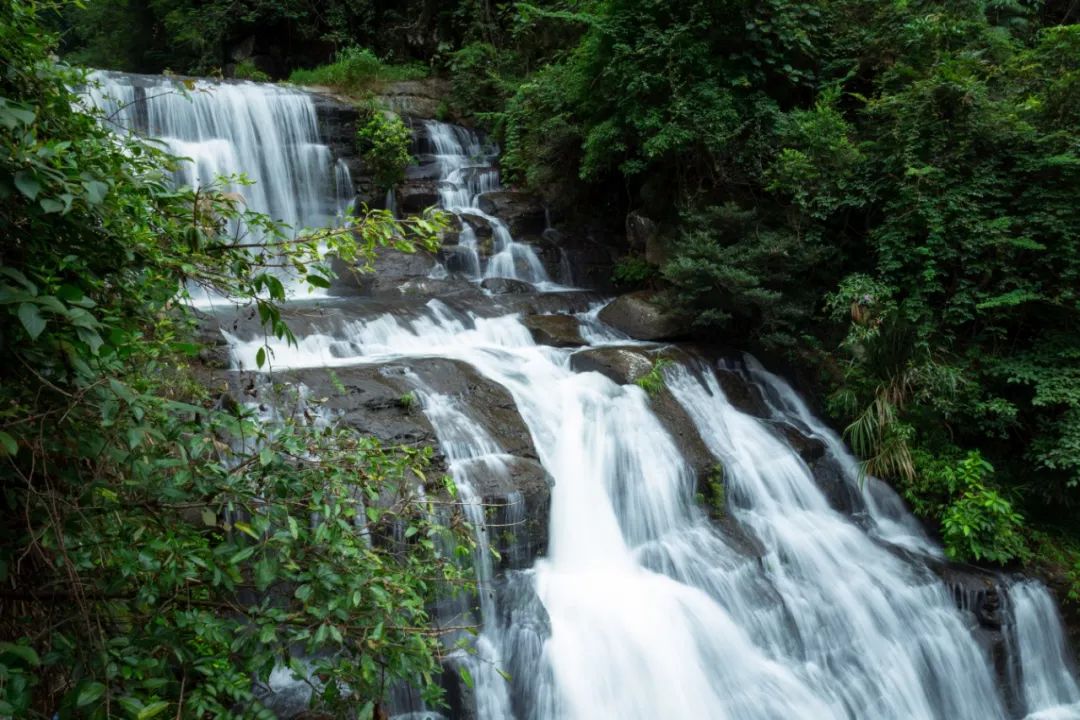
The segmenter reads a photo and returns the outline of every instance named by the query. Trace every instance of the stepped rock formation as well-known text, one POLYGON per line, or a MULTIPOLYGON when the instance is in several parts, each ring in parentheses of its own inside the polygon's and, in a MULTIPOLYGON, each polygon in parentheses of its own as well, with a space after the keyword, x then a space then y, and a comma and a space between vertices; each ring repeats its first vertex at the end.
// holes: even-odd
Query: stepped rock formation
MULTIPOLYGON (((794 388, 750 357, 668 342, 685 334, 641 295, 611 300, 581 288, 594 270, 572 228, 550 229, 539 203, 498 187, 497 150, 472 130, 414 117, 416 165, 398 196, 398 208, 408 213, 433 200, 460 219, 436 255, 382 255, 375 276, 343 279, 331 295, 294 298, 283 311, 297 337, 296 346, 264 337, 251 311, 217 300, 203 306, 207 382, 239 403, 295 415, 317 406, 321 417, 391 442, 438 447, 437 470, 454 477, 463 509, 477 532, 477 597, 436 609, 441 623, 479 623, 474 654, 453 651, 446 660, 449 709, 427 708, 407 687, 393 693, 392 713, 405 718, 640 719, 660 718, 962 720, 1080 717, 1080 690, 1051 594, 1037 582, 951 565, 887 484, 865 477, 835 432, 813 414, 794 388), (255 354, 268 342, 272 362, 259 372, 255 354), (473 682, 457 682, 462 667, 473 682)), ((289 153, 301 149, 323 162, 319 187, 333 187, 334 168, 347 167, 353 192, 363 192, 363 171, 347 148, 349 113, 327 98, 251 84, 233 84, 210 101, 209 114, 233 112, 234 134, 182 138, 196 147, 232 145, 242 167, 289 167, 289 153), (307 135, 284 133, 280 146, 238 141, 266 130, 225 101, 234 95, 277 107, 266 122, 290 128, 299 117, 319 119, 307 135)), ((279 714, 297 716, 302 710, 282 686, 279 714)), ((306 192, 292 170, 278 177, 297 198, 306 192)), ((271 215, 285 212, 271 197, 250 200, 271 215)), ((338 198, 313 204, 326 220, 338 198)))

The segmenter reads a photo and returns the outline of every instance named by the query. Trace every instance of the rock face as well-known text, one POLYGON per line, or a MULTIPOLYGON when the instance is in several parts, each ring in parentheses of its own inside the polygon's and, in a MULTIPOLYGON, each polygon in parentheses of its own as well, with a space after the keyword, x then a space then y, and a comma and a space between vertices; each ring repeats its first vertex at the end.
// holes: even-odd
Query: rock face
POLYGON ((525 317, 522 322, 530 331, 535 343, 557 347, 578 347, 585 344, 580 332, 580 327, 576 318, 566 315, 556 314, 558 315, 534 315, 525 317))
POLYGON ((481 287, 494 295, 525 294, 533 292, 534 290, 533 286, 528 283, 508 278, 487 278, 480 282, 481 287))
POLYGON ((598 317, 603 322, 623 332, 633 338, 641 340, 658 340, 671 339, 686 335, 688 330, 687 324, 661 308, 656 302, 656 294, 652 291, 640 291, 618 297, 601 310, 598 317))
POLYGON ((428 78, 423 80, 403 81, 389 84, 381 89, 376 97, 384 103, 388 109, 404 117, 429 119, 438 117, 444 113, 446 108, 445 99, 450 95, 450 86, 447 81, 436 78, 428 78))
POLYGON ((618 384, 631 384, 650 372, 653 366, 653 361, 641 348, 603 347, 601 348, 592 348, 575 353, 570 358, 570 367, 577 372, 599 372, 618 384))
POLYGON ((512 236, 518 238, 529 235, 541 235, 546 227, 546 214, 543 206, 539 199, 529 194, 511 190, 498 190, 481 194, 478 199, 478 205, 483 212, 499 218, 505 222, 512 236))

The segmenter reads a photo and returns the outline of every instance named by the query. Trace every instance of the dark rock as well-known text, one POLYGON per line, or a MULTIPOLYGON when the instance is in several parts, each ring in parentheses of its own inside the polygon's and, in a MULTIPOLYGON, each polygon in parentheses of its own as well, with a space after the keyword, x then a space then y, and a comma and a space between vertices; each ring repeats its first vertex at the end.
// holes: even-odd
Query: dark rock
POLYGON ((641 340, 658 340, 675 338, 686 334, 688 330, 687 324, 661 308, 655 301, 656 294, 651 291, 640 291, 618 297, 601 310, 598 317, 603 322, 623 332, 633 338, 641 340))
POLYGON ((522 322, 529 329, 534 341, 540 344, 558 347, 578 347, 586 343, 580 333, 580 327, 577 319, 568 315, 532 315, 524 318, 522 322))
POLYGON ((780 421, 770 421, 770 424, 777 433, 781 435, 786 444, 796 451, 805 462, 810 463, 823 457, 827 448, 821 440, 806 435, 795 427, 788 423, 780 421))
POLYGON ((477 214, 466 211, 464 211, 459 214, 461 221, 468 224, 473 230, 479 240, 492 237, 493 232, 490 223, 487 218, 477 214))
POLYGON ((759 388, 740 373, 720 367, 715 370, 717 380, 726 397, 731 404, 741 411, 759 418, 769 418, 772 414, 759 388))
POLYGON ((376 96, 388 109, 405 117, 423 119, 432 119, 439 116, 441 108, 445 108, 445 99, 449 96, 450 88, 448 81, 437 78, 427 78, 427 79, 397 82, 384 86, 376 96))
POLYGON ((627 243, 631 249, 639 252, 645 250, 649 238, 656 235, 659 229, 655 222, 638 211, 633 211, 627 214, 625 223, 627 243))
POLYGON ((430 207, 439 205, 440 197, 436 183, 432 181, 415 181, 400 184, 396 190, 396 199, 399 210, 405 214, 418 214, 430 207))
POLYGON ((819 458, 808 463, 809 468, 815 480, 815 483, 825 496, 831 507, 840 512, 849 515, 862 511, 866 508, 862 496, 849 480, 847 472, 832 456, 824 455, 819 458))
POLYGON ((526 282, 508 278, 487 278, 480 283, 481 287, 495 295, 516 294, 535 292, 535 288, 530 284, 526 282))
POLYGON ((516 237, 533 234, 540 235, 546 227, 546 214, 543 206, 538 198, 523 192, 507 190, 499 190, 481 194, 478 199, 479 208, 484 212, 499 218, 506 224, 512 236, 516 237))
POLYGON ((653 366, 653 361, 644 349, 631 347, 601 347, 588 349, 574 353, 570 358, 570 368, 577 372, 598 372, 619 384, 631 384, 650 372, 653 366))
POLYGON ((375 295, 401 292, 409 283, 427 280, 436 260, 426 251, 407 253, 391 248, 380 248, 377 252, 370 271, 364 271, 357 267, 348 266, 336 258, 332 260, 331 265, 337 276, 330 289, 330 294, 341 295, 357 294, 368 295, 375 295))

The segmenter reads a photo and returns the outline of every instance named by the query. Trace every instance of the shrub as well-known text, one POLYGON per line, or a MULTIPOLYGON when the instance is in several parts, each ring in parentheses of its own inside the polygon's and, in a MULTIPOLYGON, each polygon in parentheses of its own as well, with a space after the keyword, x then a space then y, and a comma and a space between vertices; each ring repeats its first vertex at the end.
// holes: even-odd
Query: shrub
POLYGON ((334 62, 311 69, 299 69, 292 72, 289 78, 290 83, 302 85, 322 85, 349 92, 361 92, 375 89, 384 83, 426 78, 430 72, 426 66, 418 64, 393 65, 384 63, 371 50, 357 47, 349 47, 338 52, 334 62))
POLYGON ((405 169, 414 160, 410 152, 411 132, 399 117, 371 106, 367 111, 367 120, 358 126, 356 138, 358 152, 378 187, 384 191, 390 189, 403 180, 405 169))

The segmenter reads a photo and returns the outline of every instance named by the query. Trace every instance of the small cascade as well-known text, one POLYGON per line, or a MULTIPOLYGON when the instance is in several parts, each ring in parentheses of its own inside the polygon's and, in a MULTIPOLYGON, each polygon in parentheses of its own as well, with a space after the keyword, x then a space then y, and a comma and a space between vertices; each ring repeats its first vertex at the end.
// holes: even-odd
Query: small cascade
POLYGON ((1067 720, 1080 718, 1080 685, 1064 641, 1064 630, 1053 599, 1044 585, 1034 581, 1020 581, 1008 588, 1011 621, 1006 636, 1014 684, 1022 701, 1027 720, 1067 720))
MULTIPOLYGON (((473 567, 477 584, 478 616, 460 602, 455 609, 458 616, 443 618, 443 625, 462 626, 474 625, 481 629, 495 626, 493 549, 483 499, 474 487, 473 475, 505 475, 510 473, 506 455, 480 425, 469 417, 459 400, 433 391, 418 382, 417 395, 424 413, 428 417, 436 431, 440 447, 446 455, 464 513, 475 532, 476 547, 473 553, 473 567)), ((486 633, 480 633, 473 644, 474 655, 458 649, 451 657, 451 664, 465 670, 474 681, 477 716, 483 718, 512 717, 506 682, 497 673, 504 663, 486 633)), ((455 641, 467 635, 463 632, 445 638, 447 647, 453 647, 455 641)))
POLYGON ((174 156, 185 158, 174 173, 177 186, 203 187, 223 177, 246 176, 252 183, 228 181, 225 190, 242 196, 245 209, 265 214, 295 230, 340 226, 346 223, 355 194, 346 164, 332 158, 329 148, 320 141, 314 103, 307 93, 263 83, 196 80, 185 82, 167 77, 95 72, 83 92, 89 104, 102 110, 108 124, 120 132, 135 132, 156 139, 174 156))
POLYGON ((505 222, 481 210, 478 201, 480 194, 500 189, 499 174, 494 164, 498 149, 484 143, 474 131, 462 127, 435 121, 425 121, 423 125, 426 138, 430 141, 439 170, 438 187, 441 207, 457 215, 461 219, 462 231, 456 251, 459 269, 473 279, 500 277, 521 280, 536 284, 550 282, 550 278, 532 247, 524 243, 516 242, 505 222), (486 223, 492 232, 490 257, 484 262, 472 223, 477 221, 486 223))

